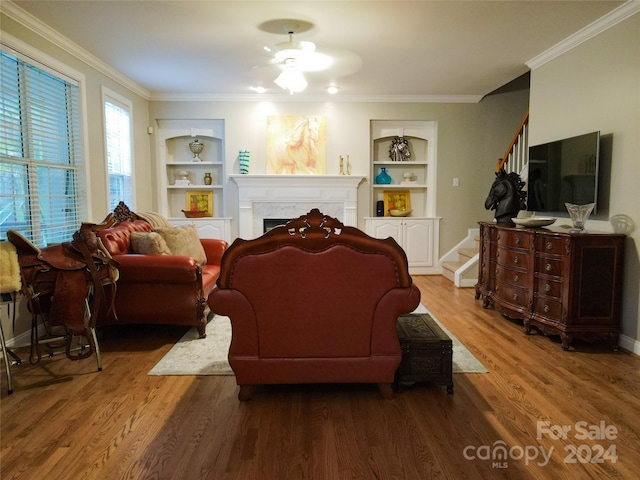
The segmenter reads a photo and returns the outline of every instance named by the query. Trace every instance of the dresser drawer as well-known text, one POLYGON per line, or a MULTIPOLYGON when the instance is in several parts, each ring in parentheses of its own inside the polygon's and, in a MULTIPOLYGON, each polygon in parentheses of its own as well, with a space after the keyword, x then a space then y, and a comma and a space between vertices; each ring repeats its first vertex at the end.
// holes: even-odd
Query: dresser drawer
POLYGON ((527 288, 527 273, 521 270, 517 270, 502 266, 496 266, 495 273, 496 271, 496 279, 501 282, 509 285, 523 288, 527 288))
POLYGON ((542 236, 538 236, 536 240, 536 251, 540 253, 544 253, 562 255, 567 255, 570 249, 570 245, 569 241, 565 238, 558 237, 554 237, 549 235, 544 235, 542 236))
POLYGON ((531 245, 531 233, 515 231, 499 231, 496 237, 498 245, 501 246, 513 248, 518 248, 529 249, 531 245))
POLYGON ((554 297, 560 299, 562 296, 562 292, 563 282, 547 278, 535 277, 535 292, 543 294, 550 297, 554 297))
POLYGON ((535 263, 535 272, 542 274, 556 276, 560 276, 563 274, 563 270, 564 260, 561 258, 555 258, 544 256, 536 256, 535 263))
POLYGON ((527 289, 519 288, 496 281, 495 293, 497 297, 505 302, 528 309, 529 305, 529 294, 527 289))
POLYGON ((550 297, 541 296, 536 294, 534 297, 534 303, 533 310, 535 313, 553 320, 561 321, 562 317, 562 304, 560 301, 550 297))
POLYGON ((529 251, 510 250, 499 246, 496 254, 497 264, 508 267, 513 268, 528 269, 529 255, 530 255, 529 251))

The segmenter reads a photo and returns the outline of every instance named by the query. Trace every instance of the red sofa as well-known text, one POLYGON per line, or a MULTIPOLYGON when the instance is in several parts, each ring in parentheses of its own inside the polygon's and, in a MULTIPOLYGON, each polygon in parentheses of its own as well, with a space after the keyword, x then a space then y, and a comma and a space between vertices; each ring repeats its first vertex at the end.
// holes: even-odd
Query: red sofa
POLYGON ((406 255, 393 239, 376 239, 353 227, 346 226, 315 208, 308 214, 273 229, 259 238, 249 241, 237 239, 224 253, 217 285, 208 297, 209 307, 217 314, 229 316, 232 324, 232 338, 228 358, 240 389, 239 400, 249 400, 254 384, 338 383, 377 383, 384 397, 393 396, 391 385, 401 360, 401 351, 396 331, 396 322, 399 315, 411 312, 420 304, 420 293, 409 275, 406 255))
POLYGON ((220 270, 220 260, 227 245, 226 241, 214 239, 200 239, 206 255, 206 264, 201 265, 192 257, 180 255, 149 255, 132 253, 131 240, 131 232, 153 232, 153 226, 145 220, 137 219, 117 222, 114 226, 96 232, 104 246, 118 264, 119 273, 113 311, 106 315, 101 315, 97 326, 131 324, 164 324, 193 326, 198 328, 200 338, 204 337, 207 320, 206 301, 209 294, 214 287, 220 270))

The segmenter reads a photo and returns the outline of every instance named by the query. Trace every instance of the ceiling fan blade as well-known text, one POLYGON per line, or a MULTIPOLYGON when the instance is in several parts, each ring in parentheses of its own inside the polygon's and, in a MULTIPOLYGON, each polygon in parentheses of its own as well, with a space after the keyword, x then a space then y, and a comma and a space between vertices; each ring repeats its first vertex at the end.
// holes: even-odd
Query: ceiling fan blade
POLYGON ((331 64, 328 68, 334 75, 338 77, 350 75, 357 72, 362 68, 363 62, 360 56, 355 53, 348 50, 336 47, 325 47, 320 50, 317 53, 325 55, 331 59, 331 64))
MULTIPOLYGON (((362 60, 356 53, 340 48, 323 46, 319 49, 313 42, 294 39, 294 33, 298 33, 295 28, 287 28, 288 40, 277 43, 273 46, 264 48, 271 56, 263 66, 273 66, 281 70, 281 75, 288 70, 304 73, 319 74, 323 77, 327 75, 336 78, 353 74, 362 68, 362 60)), ((284 21, 265 22, 260 28, 275 34, 279 23, 281 27, 284 21)), ((296 23, 288 20, 286 25, 296 23)))
POLYGON ((325 70, 332 67, 333 59, 329 56, 320 52, 310 52, 312 53, 305 54, 301 56, 294 61, 296 67, 302 71, 309 72, 325 70))

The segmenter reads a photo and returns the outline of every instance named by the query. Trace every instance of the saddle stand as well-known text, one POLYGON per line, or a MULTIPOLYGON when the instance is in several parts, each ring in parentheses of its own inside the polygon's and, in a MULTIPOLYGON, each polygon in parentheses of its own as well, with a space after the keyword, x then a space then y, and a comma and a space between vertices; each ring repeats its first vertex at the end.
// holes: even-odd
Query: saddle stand
POLYGON ((115 263, 105 251, 99 247, 99 241, 95 234, 96 228, 105 228, 109 225, 82 224, 81 228, 74 235, 72 241, 40 249, 17 231, 11 230, 7 231, 7 238, 16 247, 22 280, 22 292, 27 299, 29 311, 32 315, 30 363, 35 364, 41 360, 40 344, 46 344, 52 348, 64 346, 64 352, 69 359, 78 360, 90 357, 95 350, 99 372, 103 369, 95 329, 97 318, 104 306, 106 298, 115 298, 115 291, 107 297, 106 288, 115 289, 118 273, 115 263), (48 338, 40 339, 38 316, 42 319, 48 338))

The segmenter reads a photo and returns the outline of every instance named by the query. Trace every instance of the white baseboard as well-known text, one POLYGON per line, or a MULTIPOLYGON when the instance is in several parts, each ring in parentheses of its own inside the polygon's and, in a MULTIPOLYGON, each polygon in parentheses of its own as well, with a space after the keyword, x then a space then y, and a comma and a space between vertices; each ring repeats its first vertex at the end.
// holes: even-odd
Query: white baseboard
MULTIPOLYGON (((31 331, 29 330, 16 336, 6 340, 6 346, 13 349, 25 347, 29 347, 31 344, 31 331)), ((40 336, 45 335, 46 331, 44 325, 40 324, 38 326, 38 332, 40 336)))
POLYGON ((640 355, 640 342, 632 338, 625 335, 620 335, 619 340, 619 346, 625 350, 629 351, 637 355, 640 355))
POLYGON ((30 345, 31 341, 30 336, 30 330, 12 338, 8 339, 6 343, 7 347, 12 348, 18 348, 30 345))

